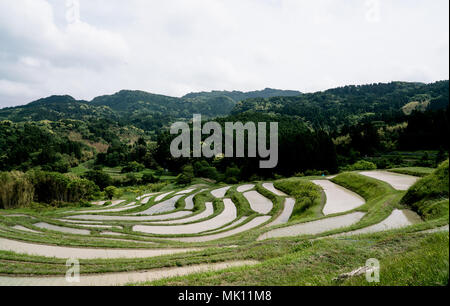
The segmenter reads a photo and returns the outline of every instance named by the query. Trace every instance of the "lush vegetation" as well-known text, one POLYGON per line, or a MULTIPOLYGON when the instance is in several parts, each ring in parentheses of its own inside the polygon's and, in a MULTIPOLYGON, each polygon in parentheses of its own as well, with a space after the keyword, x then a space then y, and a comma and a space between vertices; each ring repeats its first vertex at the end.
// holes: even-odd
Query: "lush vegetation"
POLYGON ((429 102, 429 109, 444 109, 448 107, 449 97, 449 81, 443 81, 430 84, 395 82, 387 84, 375 84, 359 86, 348 86, 315 93, 292 97, 259 98, 246 100, 238 103, 232 113, 252 112, 275 113, 303 118, 316 128, 326 128, 332 130, 338 127, 355 124, 368 117, 371 121, 386 120, 404 114, 402 108, 409 103, 426 98, 429 102))
POLYGON ((321 201, 322 203, 322 193, 321 188, 307 180, 302 179, 298 178, 290 178, 290 179, 277 180, 274 184, 275 187, 280 190, 291 196, 296 200, 291 219, 292 221, 298 219, 313 216, 313 217, 319 215, 321 212, 314 208, 322 208, 321 201))
POLYGON ((439 168, 429 175, 423 178, 410 188, 402 199, 402 203, 410 206, 426 219, 430 219, 442 217, 446 217, 448 220, 449 210, 449 161, 447 160, 439 166, 439 168))
POLYGON ((435 167, 448 158, 448 101, 449 81, 430 84, 396 82, 361 86, 350 86, 309 94, 292 91, 266 90, 246 93, 221 91, 192 93, 180 98, 175 98, 138 91, 122 91, 112 95, 98 97, 89 102, 76 100, 68 96, 55 96, 33 102, 25 106, 0 110, 0 132, 0 171, 43 171, 75 174, 94 183, 102 190, 110 186, 118 187, 154 184, 169 178, 181 185, 189 184, 196 177, 233 184, 243 181, 289 177, 318 176, 345 171, 416 167, 435 167), (278 166, 274 169, 259 169, 261 157, 251 158, 173 158, 169 151, 174 135, 170 135, 167 129, 174 120, 191 120, 194 113, 201 113, 207 121, 213 118, 223 126, 228 122, 279 122, 278 166))
POLYGON ((32 171, 25 173, 14 171, 12 172, 0 172, 0 208, 5 208, 7 209, 29 207, 34 202, 50 204, 54 206, 58 206, 65 203, 78 203, 92 199, 94 195, 99 192, 99 188, 92 181, 80 178, 70 175, 66 175, 54 172, 32 171))

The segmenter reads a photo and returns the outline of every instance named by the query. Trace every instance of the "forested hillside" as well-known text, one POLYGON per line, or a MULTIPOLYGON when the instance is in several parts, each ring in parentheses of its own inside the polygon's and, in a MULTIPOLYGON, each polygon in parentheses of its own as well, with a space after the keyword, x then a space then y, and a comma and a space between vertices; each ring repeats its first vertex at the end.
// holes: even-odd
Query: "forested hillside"
POLYGON ((240 92, 222 92, 190 94, 182 98, 178 98, 138 91, 124 90, 114 94, 97 97, 90 101, 77 100, 69 96, 53 96, 37 100, 26 105, 12 108, 7 108, 0 110, 0 120, 10 120, 14 122, 23 122, 47 120, 54 121, 65 119, 83 120, 104 119, 113 120, 123 125, 132 125, 150 132, 158 132, 161 128, 168 127, 173 121, 191 119, 192 115, 198 113, 210 118, 229 115, 238 101, 252 97, 292 96, 300 94, 299 92, 270 89, 259 91, 246 93, 240 92))
POLYGON ((304 119, 315 128, 333 130, 340 127, 358 123, 366 119, 373 121, 378 120, 388 120, 405 114, 403 108, 409 104, 409 113, 413 112, 412 105, 426 104, 425 110, 447 109, 449 101, 449 81, 442 81, 431 84, 396 82, 385 84, 377 84, 358 86, 349 86, 293 97, 256 98, 239 102, 233 111, 233 114, 248 112, 275 113, 285 115, 296 116, 304 119))
POLYGON ((449 122, 448 117, 449 81, 430 84, 397 82, 359 86, 348 86, 310 94, 269 89, 248 93, 219 91, 188 94, 181 99, 139 91, 121 91, 115 94, 98 97, 90 102, 76 100, 69 96, 55 96, 39 100, 24 106, 0 110, 0 167, 0 171, 18 171, 40 170, 64 173, 75 169, 103 188, 111 184, 118 185, 157 182, 164 173, 180 174, 178 182, 188 182, 195 176, 231 183, 263 177, 319 175, 345 170, 420 166, 433 167, 448 157, 449 122), (279 163, 275 169, 259 169, 260 157, 251 158, 175 159, 170 156, 170 143, 175 136, 167 133, 171 123, 179 120, 190 122, 195 113, 202 114, 205 121, 214 120, 223 125, 227 122, 279 122, 279 163), (127 176, 114 180, 101 171, 106 166, 127 176), (405 151, 420 151, 417 153, 397 153, 405 151))

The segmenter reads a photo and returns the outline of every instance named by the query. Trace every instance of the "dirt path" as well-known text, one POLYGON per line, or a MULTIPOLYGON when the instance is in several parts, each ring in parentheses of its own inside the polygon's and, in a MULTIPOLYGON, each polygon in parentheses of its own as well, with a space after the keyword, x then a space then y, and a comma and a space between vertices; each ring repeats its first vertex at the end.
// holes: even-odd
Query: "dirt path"
POLYGON ((245 266, 258 264, 260 262, 254 261, 235 261, 220 263, 195 265, 191 266, 151 270, 138 272, 115 273, 92 275, 80 275, 80 283, 70 283, 66 281, 65 277, 0 277, 0 286, 116 286, 142 282, 153 281, 166 278, 189 275, 189 274, 213 271, 218 271, 233 267, 245 266))
POLYGON ((324 191, 326 195, 326 203, 323 210, 324 215, 328 215, 346 212, 354 209, 365 204, 365 200, 357 194, 327 180, 314 180, 313 183, 321 187, 324 191))
POLYGON ((391 185, 394 189, 404 191, 408 190, 409 188, 419 180, 419 178, 412 176, 400 174, 384 171, 368 171, 364 172, 360 172, 360 174, 366 176, 379 180, 383 181, 391 185))
POLYGON ((265 233, 258 238, 258 240, 263 240, 272 238, 283 237, 290 237, 304 235, 312 235, 321 233, 344 227, 350 226, 360 221, 365 214, 361 212, 356 212, 350 214, 334 217, 327 218, 315 221, 308 222, 277 229, 265 233))
POLYGON ((52 257, 60 258, 95 259, 137 258, 144 258, 183 253, 199 251, 199 248, 183 249, 107 249, 87 248, 67 247, 37 244, 12 240, 3 238, 0 238, 0 250, 5 251, 10 251, 21 254, 25 254, 37 256, 52 257))

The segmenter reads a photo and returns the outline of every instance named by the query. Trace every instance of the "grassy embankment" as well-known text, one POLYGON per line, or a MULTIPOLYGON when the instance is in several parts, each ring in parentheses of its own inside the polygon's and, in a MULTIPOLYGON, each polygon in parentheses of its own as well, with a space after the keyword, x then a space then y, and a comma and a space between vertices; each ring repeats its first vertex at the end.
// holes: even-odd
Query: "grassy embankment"
MULTIPOLYGON (((419 232, 411 233, 409 231, 419 230, 424 225, 419 225, 404 229, 363 235, 349 239, 344 238, 307 241, 296 238, 285 239, 281 241, 300 241, 299 250, 281 257, 268 260, 257 266, 234 268, 222 273, 215 272, 196 274, 181 278, 174 278, 148 283, 152 285, 203 285, 207 284, 220 285, 447 285, 449 268, 449 240, 448 233, 423 234, 419 232), (368 283, 363 276, 341 281, 334 280, 339 275, 364 265, 368 258, 378 258, 381 264, 381 283, 368 283)), ((387 184, 352 173, 342 174, 334 179, 335 182, 360 194, 366 199, 367 204, 357 210, 367 211, 366 217, 355 228, 368 225, 384 218, 396 207, 401 208, 400 202, 416 201, 412 206, 427 220, 446 219, 448 224, 448 201, 442 200, 448 193, 448 161, 434 173, 420 181, 406 193, 392 190, 387 184)))

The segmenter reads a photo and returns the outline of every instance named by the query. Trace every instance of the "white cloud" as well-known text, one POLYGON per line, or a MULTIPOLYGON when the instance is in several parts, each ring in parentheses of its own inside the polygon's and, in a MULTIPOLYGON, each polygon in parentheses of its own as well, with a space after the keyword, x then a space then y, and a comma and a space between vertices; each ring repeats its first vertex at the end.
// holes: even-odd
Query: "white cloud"
POLYGON ((57 94, 71 94, 77 98, 90 99, 97 95, 114 92, 124 88, 137 89, 172 95, 181 95, 191 91, 221 89, 251 90, 272 87, 313 91, 341 85, 394 80, 417 81, 431 81, 448 78, 449 33, 448 0, 442 0, 372 0, 368 1, 352 0, 343 1, 335 0, 164 0, 157 1, 137 0, 80 0, 80 21, 67 24, 65 2, 57 0, 1 0, 0 5, 0 79, 9 82, 5 88, 0 88, 0 106, 27 103, 28 99, 57 94), (20 84, 29 90, 11 90, 11 84, 20 84))

